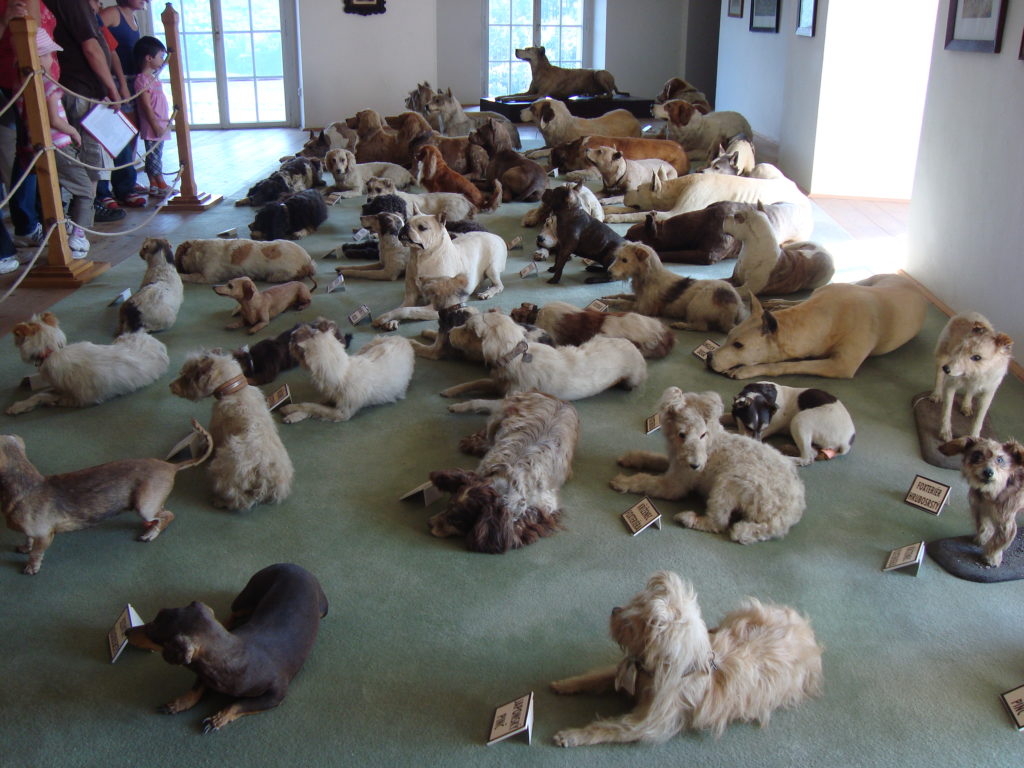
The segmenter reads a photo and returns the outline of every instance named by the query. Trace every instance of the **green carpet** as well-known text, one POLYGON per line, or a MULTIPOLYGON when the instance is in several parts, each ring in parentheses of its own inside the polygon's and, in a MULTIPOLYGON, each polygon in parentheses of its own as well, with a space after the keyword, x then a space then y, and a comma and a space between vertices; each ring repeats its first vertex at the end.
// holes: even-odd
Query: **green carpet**
MULTIPOLYGON (((742 385, 707 371, 690 352, 706 335, 679 331, 676 351, 649 366, 650 381, 636 392, 611 391, 577 404, 583 427, 572 478, 562 491, 567 530, 518 552, 497 557, 468 553, 461 542, 429 537, 425 520, 438 509, 397 500, 435 469, 476 464, 457 452, 457 439, 482 427, 485 417, 448 415, 440 389, 483 374, 471 364, 419 360, 406 401, 363 411, 345 425, 309 421, 279 428, 296 468, 295 490, 285 503, 240 514, 213 509, 204 468, 181 473, 168 505, 178 517, 154 544, 136 543, 139 521, 128 514, 86 531, 58 535, 37 577, 23 576, 13 531, 0 536, 0 652, 7 674, 0 691, 0 735, 4 766, 588 766, 987 766, 1020 766, 1022 745, 997 695, 1024 682, 1020 612, 1024 582, 981 585, 953 579, 926 558, 918 577, 880 571, 891 548, 970 532, 965 486, 956 473, 921 462, 908 401, 933 382, 932 347, 946 318, 931 309, 923 333, 901 350, 865 363, 854 381, 786 377, 785 385, 824 387, 845 402, 858 428, 851 455, 799 471, 807 486, 807 513, 784 540, 747 546, 675 526, 670 515, 700 502, 659 503, 666 526, 630 538, 618 516, 637 499, 608 489, 618 454, 633 448, 664 448, 661 435, 644 436, 641 426, 666 386, 718 391, 727 401, 742 385), (616 696, 557 698, 547 683, 618 659, 607 633, 608 612, 634 594, 654 569, 673 569, 694 583, 710 625, 747 595, 794 605, 809 615, 824 648, 825 694, 793 711, 778 712, 767 729, 735 724, 719 739, 687 732, 662 745, 601 746, 565 751, 550 744, 555 731, 627 711, 616 696), (146 620, 163 608, 203 599, 221 615, 252 573, 279 560, 300 563, 319 577, 331 603, 318 642, 283 706, 202 737, 199 722, 224 704, 215 697, 176 717, 158 715, 155 708, 191 687, 191 674, 134 648, 110 666, 104 637, 125 603, 131 602, 146 620), (537 694, 534 739, 483 746, 494 707, 532 690, 537 694), (948 507, 937 519, 901 503, 917 473, 954 485, 948 507)), ((186 303, 175 327, 160 335, 172 358, 168 376, 142 391, 90 409, 44 409, 5 421, 4 430, 24 437, 30 457, 43 473, 62 472, 123 457, 161 456, 187 431, 189 416, 208 420, 211 402, 193 403, 171 396, 167 387, 188 351, 203 345, 237 347, 246 334, 223 329, 233 304, 204 286, 186 285, 186 303)), ((133 257, 60 303, 55 309, 71 340, 109 341, 117 314, 106 305, 124 287, 136 288, 144 265, 133 257)), ((490 303, 504 308, 559 299, 581 304, 623 285, 586 285, 580 263, 568 265, 560 287, 517 275, 533 248, 529 247, 509 258, 506 290, 490 303)), ((278 317, 265 335, 322 314, 342 322, 363 301, 377 314, 398 304, 402 285, 351 280, 346 293, 317 294, 309 310, 278 317)), ((358 204, 349 200, 332 209, 327 224, 301 243, 317 258, 350 237, 358 204)), ((244 188, 219 207, 191 219, 179 236, 208 236, 234 225, 244 234, 253 210, 231 206, 244 188)), ((990 417, 1000 436, 1024 435, 1020 381, 1008 380, 997 395, 990 417)), ((480 219, 504 236, 536 237, 517 224, 527 205, 508 205, 480 219)), ((9 403, 26 396, 17 384, 29 371, 8 342, 0 368, 9 403)), ((816 238, 839 253, 851 252, 849 237, 819 211, 816 238)), ((283 375, 298 398, 316 397, 303 370, 283 375)), ((728 264, 675 269, 701 277, 731 272, 728 264)), ((353 330, 355 349, 373 337, 365 324, 353 330)), ((335 261, 322 261, 321 286, 333 276, 335 261)), ((842 263, 840 275, 856 278, 859 263, 842 263)), ((428 326, 419 322, 401 328, 409 336, 428 326)), ((125 239, 125 249, 137 248, 141 235, 125 239)))

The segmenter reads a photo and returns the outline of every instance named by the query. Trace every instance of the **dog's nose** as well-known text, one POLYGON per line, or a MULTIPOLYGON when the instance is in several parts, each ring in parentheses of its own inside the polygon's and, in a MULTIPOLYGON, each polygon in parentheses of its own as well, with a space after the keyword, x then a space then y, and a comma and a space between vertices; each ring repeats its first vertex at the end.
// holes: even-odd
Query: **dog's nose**
POLYGON ((987 467, 980 472, 981 476, 986 482, 992 479, 995 473, 991 468, 987 467))
POLYGON ((949 373, 950 375, 950 369, 948 365, 943 365, 942 368, 943 372, 948 375, 949 373))
POLYGON ((689 466, 694 470, 699 470, 701 466, 700 464, 695 464, 691 463, 689 466))

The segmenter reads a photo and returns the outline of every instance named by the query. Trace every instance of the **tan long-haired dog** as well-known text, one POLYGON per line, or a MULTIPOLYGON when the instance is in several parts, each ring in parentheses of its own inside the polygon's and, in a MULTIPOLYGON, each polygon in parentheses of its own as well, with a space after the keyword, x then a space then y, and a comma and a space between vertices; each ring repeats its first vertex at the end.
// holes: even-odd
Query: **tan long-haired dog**
POLYGON ((942 419, 939 432, 940 439, 948 441, 953 437, 951 419, 956 392, 961 394, 961 412, 966 416, 975 415, 968 435, 978 436, 992 400, 1007 371, 1012 355, 1013 340, 1006 334, 995 332, 990 322, 978 312, 963 312, 951 318, 940 335, 935 351, 937 369, 935 387, 929 399, 935 402, 942 401, 942 419))
POLYGON ((636 705, 632 713, 616 719, 599 720, 583 728, 562 730, 553 737, 557 745, 567 747, 614 742, 665 741, 684 729, 707 730, 719 735, 733 721, 767 723, 775 709, 795 707, 810 697, 820 695, 822 683, 821 650, 808 620, 791 607, 763 603, 751 596, 709 633, 692 587, 673 572, 661 571, 652 574, 645 588, 624 607, 613 609, 610 621, 611 636, 625 652, 618 666, 554 682, 550 685, 557 694, 598 693, 620 690, 634 698, 636 705))
MULTIPOLYGON (((219 295, 235 299, 239 304, 232 313, 241 315, 240 319, 225 326, 228 330, 248 326, 248 333, 253 334, 266 327, 273 318, 289 309, 302 310, 312 303, 311 291, 302 282, 292 281, 272 286, 262 291, 258 290, 251 278, 241 277, 228 281, 225 285, 213 285, 213 291, 219 295)), ((317 284, 315 280, 311 278, 315 291, 317 284)))
POLYGON ((112 345, 100 345, 89 342, 78 342, 69 345, 56 316, 48 311, 15 326, 12 331, 15 344, 23 361, 38 366, 39 372, 50 388, 11 405, 4 412, 8 415, 16 415, 30 411, 39 406, 83 407, 98 404, 115 397, 133 392, 152 383, 166 372, 169 362, 166 346, 142 330, 134 329, 117 337, 112 345))
POLYGON ((494 189, 489 196, 484 193, 468 179, 448 166, 437 147, 429 144, 420 147, 416 152, 415 161, 419 168, 418 181, 427 191, 432 193, 445 192, 461 194, 481 211, 493 211, 500 205, 502 198, 502 189, 500 181, 495 180, 494 189))
POLYGON ((170 391, 177 396, 196 401, 212 396, 215 400, 209 428, 215 445, 213 460, 207 465, 213 486, 215 506, 235 510, 246 510, 259 503, 278 503, 290 494, 294 470, 289 456, 281 440, 263 394, 257 388, 249 386, 240 366, 231 354, 217 350, 193 352, 186 359, 176 380, 170 383, 170 391))
POLYGON ((0 495, 3 513, 8 527, 24 534, 27 541, 17 550, 30 556, 22 573, 32 575, 39 572, 44 555, 56 533, 78 530, 96 524, 125 510, 133 510, 143 519, 145 530, 137 539, 144 542, 153 541, 176 516, 163 506, 173 488, 176 472, 202 464, 213 452, 213 439, 193 418, 193 430, 204 438, 206 447, 203 455, 175 464, 153 458, 120 460, 63 474, 44 476, 28 461, 24 440, 16 435, 0 435, 0 495))
POLYGON ((1001 566, 1004 552, 1016 538, 1017 530, 1016 517, 1024 507, 1024 446, 1015 440, 1001 444, 994 440, 974 437, 962 437, 939 446, 939 451, 948 456, 963 453, 961 473, 970 486, 969 502, 977 533, 975 541, 982 549, 982 559, 985 565, 995 567, 1001 566))

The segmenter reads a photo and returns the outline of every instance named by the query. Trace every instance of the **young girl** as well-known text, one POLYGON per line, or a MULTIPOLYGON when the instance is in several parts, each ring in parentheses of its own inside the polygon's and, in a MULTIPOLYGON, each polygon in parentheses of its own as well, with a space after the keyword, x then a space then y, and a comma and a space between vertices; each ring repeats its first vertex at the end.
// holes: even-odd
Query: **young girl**
POLYGON ((134 56, 139 72, 135 79, 134 91, 142 94, 137 101, 137 116, 140 134, 143 139, 146 152, 145 169, 150 181, 149 195, 159 197, 165 197, 171 190, 164 180, 162 172, 162 142, 169 138, 169 109, 159 76, 159 72, 165 62, 166 48, 158 39, 143 35, 134 46, 134 56))

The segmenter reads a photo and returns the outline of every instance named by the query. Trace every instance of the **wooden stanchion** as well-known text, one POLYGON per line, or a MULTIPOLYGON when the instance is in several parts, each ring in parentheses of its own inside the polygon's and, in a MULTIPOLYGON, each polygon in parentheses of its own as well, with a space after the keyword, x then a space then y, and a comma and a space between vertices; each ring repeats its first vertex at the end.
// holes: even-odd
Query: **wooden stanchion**
POLYGON ((164 25, 166 45, 168 52, 168 69, 173 101, 176 112, 174 119, 179 161, 183 167, 180 183, 180 193, 171 199, 160 211, 166 212, 203 211, 222 201, 224 196, 197 191, 193 170, 187 105, 182 68, 181 49, 178 25, 180 17, 171 4, 167 3, 160 17, 164 25))
MULTIPOLYGON (((72 258, 66 230, 62 224, 54 229, 48 242, 47 262, 34 268, 21 284, 26 288, 76 288, 110 268, 110 263, 72 258)), ((63 221, 64 215, 53 148, 46 150, 37 160, 34 168, 43 216, 42 226, 45 231, 56 222, 63 221)), ((25 115, 31 143, 35 149, 52 146, 51 130, 42 77, 36 75, 24 93, 25 115)), ((35 42, 37 23, 33 18, 15 18, 9 23, 20 71, 25 78, 41 69, 35 42)))

